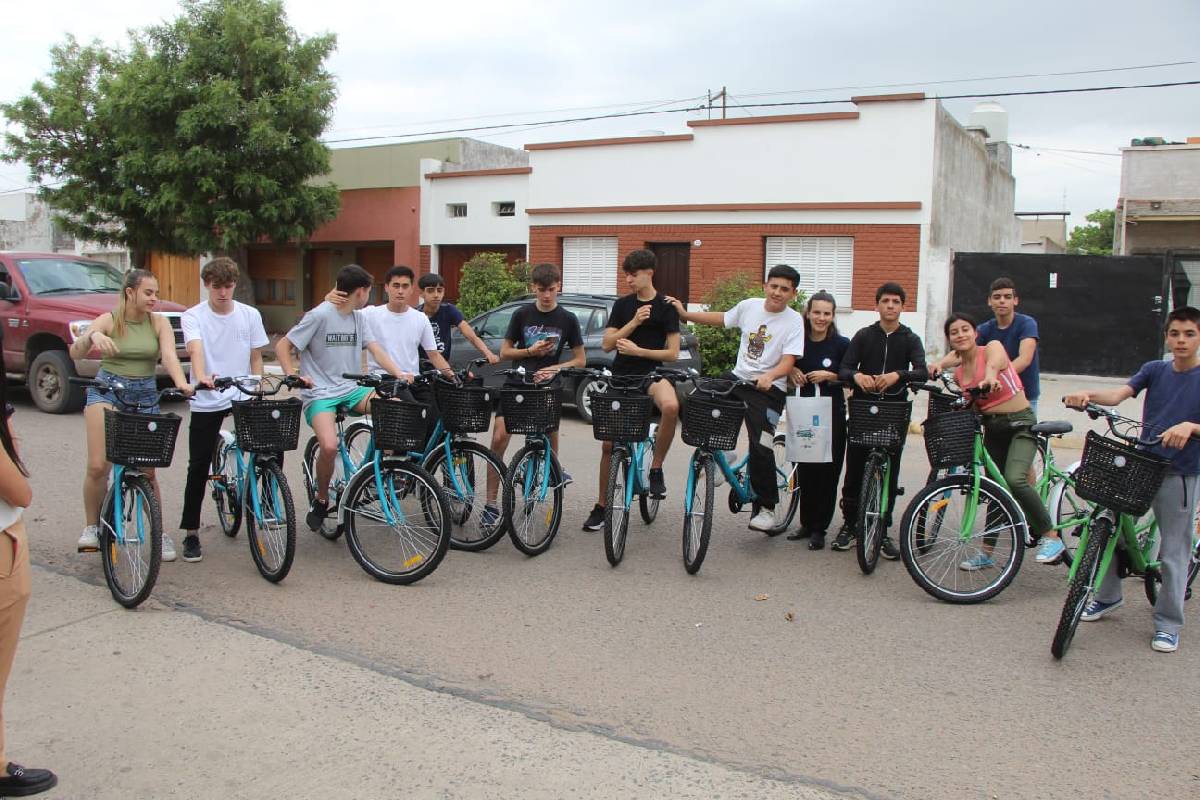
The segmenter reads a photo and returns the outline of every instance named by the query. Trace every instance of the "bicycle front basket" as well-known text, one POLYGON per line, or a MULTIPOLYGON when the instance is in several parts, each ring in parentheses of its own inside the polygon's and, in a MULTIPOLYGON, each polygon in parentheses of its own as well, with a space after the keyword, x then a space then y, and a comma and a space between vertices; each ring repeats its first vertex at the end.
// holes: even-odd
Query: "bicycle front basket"
POLYGON ((647 439, 654 405, 652 398, 648 394, 611 391, 594 394, 591 399, 593 434, 595 439, 603 441, 624 442, 635 442, 647 439))
POLYGON ((238 446, 244 451, 267 453, 295 450, 298 444, 302 403, 297 397, 279 400, 260 399, 233 402, 233 410, 238 446))
POLYGON ((1139 516, 1148 510, 1160 487, 1169 462, 1153 454, 1089 431, 1086 438, 1081 464, 1075 475, 1075 493, 1081 498, 1119 512, 1139 516))
POLYGON ((701 390, 695 390, 685 398, 681 416, 683 441, 693 447, 701 447, 713 450, 731 450, 736 448, 745 413, 745 404, 738 400, 716 397, 701 390))
POLYGON ((972 461, 974 454, 974 444, 979 425, 978 415, 972 410, 965 409, 939 413, 930 416, 924 424, 924 439, 926 451, 931 467, 935 469, 943 469, 967 465, 972 461))
POLYGON ((529 386, 501 388, 500 399, 507 432, 515 434, 538 434, 558 431, 561 414, 561 396, 559 387, 540 388, 529 386))
POLYGON ((425 445, 426 425, 431 413, 429 406, 412 400, 373 398, 371 402, 372 429, 375 447, 380 450, 406 453, 419 450, 425 445))
POLYGON ((157 414, 134 413, 105 409, 105 435, 106 457, 109 462, 129 467, 164 468, 171 464, 178 432, 182 418, 175 413, 157 414))
POLYGON ((902 445, 906 437, 911 411, 911 403, 904 401, 850 398, 849 406, 848 443, 855 446, 894 449, 902 445))
POLYGON ((931 418, 940 414, 955 410, 952 405, 956 402, 956 398, 940 393, 930 392, 928 398, 928 407, 927 418, 931 418))
POLYGON ((437 406, 443 426, 451 433, 461 434, 482 432, 488 430, 491 421, 493 392, 481 386, 471 385, 457 385, 440 380, 435 383, 435 394, 437 406))

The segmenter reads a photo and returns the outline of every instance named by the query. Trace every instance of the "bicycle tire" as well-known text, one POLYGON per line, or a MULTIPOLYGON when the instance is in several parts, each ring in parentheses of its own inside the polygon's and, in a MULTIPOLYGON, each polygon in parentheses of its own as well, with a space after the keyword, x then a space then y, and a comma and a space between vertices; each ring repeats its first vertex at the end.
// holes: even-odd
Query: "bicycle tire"
POLYGON ((1025 520, 1019 506, 1003 488, 989 478, 980 478, 975 531, 968 542, 962 542, 959 530, 962 516, 953 514, 954 504, 960 499, 968 503, 972 485, 971 475, 958 474, 948 476, 919 490, 906 509, 901 523, 900 542, 901 556, 911 577, 928 594, 946 602, 957 604, 972 604, 986 601, 996 596, 1016 578, 1023 560, 1025 520), (975 570, 963 569, 962 565, 971 557, 984 551, 976 541, 982 540, 986 546, 989 537, 993 540, 989 557, 1001 554, 991 567, 975 570), (960 586, 957 579, 977 576, 984 579, 982 583, 960 586), (944 580, 953 576, 953 585, 945 585, 944 580), (979 531, 979 519, 985 523, 979 531), (948 519, 951 527, 946 531, 948 519))
POLYGON ((114 600, 123 607, 131 609, 141 604, 152 592, 160 569, 162 550, 162 528, 161 507, 148 478, 144 474, 127 472, 122 475, 121 487, 112 487, 106 496, 101 515, 100 548, 105 579, 114 600), (143 525, 144 537, 130 539, 126 530, 126 524, 135 524, 132 515, 138 513, 139 507, 149 523, 148 532, 143 525), (113 501, 114 491, 121 491, 124 517, 120 526, 114 516, 115 507, 113 501), (118 528, 121 534, 118 541, 118 528))
MULTIPOLYGON (((373 432, 370 425, 362 421, 357 421, 345 427, 343 433, 343 439, 353 463, 358 466, 366 452, 366 446, 355 444, 365 436, 368 441, 373 432)), ((315 465, 318 443, 316 436, 311 436, 306 443, 302 462, 307 500, 310 509, 316 499, 315 486, 315 465)), ((346 475, 340 454, 335 459, 328 494, 330 515, 336 510, 353 474, 346 475)), ((342 536, 343 531, 341 525, 331 524, 328 519, 316 532, 330 541, 335 541, 342 536)))
POLYGON ((714 492, 714 463, 710 453, 696 453, 690 465, 694 475, 691 501, 693 510, 689 514, 685 512, 683 530, 683 563, 688 574, 696 574, 700 569, 706 555, 711 536, 714 492))
POLYGON ((246 530, 254 563, 261 575, 270 582, 278 583, 286 577, 293 563, 296 545, 296 518, 294 504, 289 485, 279 465, 273 460, 257 460, 255 464, 255 478, 265 525, 260 526, 259 520, 254 513, 245 513, 246 530))
POLYGON ((411 584, 428 576, 439 566, 450 546, 449 508, 444 494, 433 477, 416 464, 398 459, 386 459, 380 465, 380 480, 387 491, 394 495, 404 519, 419 519, 423 524, 419 526, 388 524, 379 503, 374 469, 360 469, 352 478, 344 494, 344 529, 348 547, 357 563, 372 577, 382 582, 395 585, 411 584))
MULTIPOLYGON (((649 486, 643 486, 643 492, 638 495, 639 511, 642 520, 647 525, 652 524, 656 518, 661 506, 662 497, 652 497, 649 493, 649 486)), ((652 424, 648 440, 642 452, 642 459, 653 459, 657 437, 657 424, 652 424)))
POLYGON ((883 538, 886 532, 886 521, 882 512, 883 494, 886 490, 884 483, 884 456, 872 450, 866 463, 857 506, 855 526, 858 533, 856 540, 856 556, 863 575, 871 575, 878 564, 883 538))
POLYGON ((237 467, 232 456, 236 445, 219 436, 217 445, 212 454, 210 475, 222 477, 210 479, 211 493, 216 507, 218 522, 224 534, 231 538, 236 537, 242 523, 242 509, 237 487, 237 467))
POLYGON ((1079 462, 1075 462, 1063 470, 1065 477, 1051 488, 1047 498, 1047 507, 1052 525, 1056 527, 1071 519, 1079 518, 1079 524, 1073 527, 1058 529, 1060 538, 1064 546, 1063 563, 1069 567, 1074 559, 1080 537, 1087 519, 1091 516, 1093 504, 1077 496, 1074 492, 1073 476, 1079 467, 1079 462))
POLYGON ((1113 532, 1112 521, 1105 516, 1097 516, 1093 517, 1088 534, 1088 541, 1070 586, 1051 645, 1051 652, 1055 659, 1062 659, 1070 646, 1088 598, 1094 590, 1101 555, 1104 551, 1113 532))
POLYGON ((541 443, 529 443, 520 449, 512 459, 506 471, 503 487, 503 513, 508 532, 513 545, 524 554, 531 557, 544 553, 551 545, 558 531, 561 521, 563 498, 561 471, 556 459, 547 453, 541 443), (540 493, 543 462, 549 471, 547 497, 529 500, 525 498, 524 482, 525 470, 535 469, 532 479, 535 490, 540 493), (545 519, 544 531, 536 534, 531 533, 530 523, 539 518, 545 519), (544 515, 539 511, 535 513, 535 507, 545 504, 548 499, 549 507, 544 515), (522 500, 518 505, 518 494, 522 500))
MULTIPOLYGON (((504 464, 489 448, 470 440, 455 440, 451 445, 452 460, 456 454, 469 453, 473 460, 467 468, 475 494, 469 498, 459 496, 459 491, 445 466, 445 450, 441 447, 436 447, 422 465, 426 472, 440 478, 450 511, 451 535, 450 548, 470 552, 480 552, 493 546, 503 538, 506 532, 504 518, 499 508, 494 508, 495 520, 489 525, 484 524, 483 517, 486 512, 486 470, 494 470, 498 484, 502 481, 506 471, 504 464), (488 465, 482 469, 475 464, 474 458, 482 459, 488 465)), ((463 480, 459 475, 460 486, 463 480)))
POLYGON ((778 535, 786 531, 793 522, 800 504, 799 470, 797 464, 786 460, 786 436, 780 433, 775 435, 773 442, 776 464, 776 477, 779 495, 776 511, 777 526, 771 531, 771 535, 778 535), (782 520, 778 514, 782 508, 783 512, 782 520))
POLYGON ((612 567, 618 566, 623 558, 629 527, 629 508, 626 502, 626 479, 631 468, 631 454, 621 446, 613 449, 610 459, 603 533, 606 558, 612 567))

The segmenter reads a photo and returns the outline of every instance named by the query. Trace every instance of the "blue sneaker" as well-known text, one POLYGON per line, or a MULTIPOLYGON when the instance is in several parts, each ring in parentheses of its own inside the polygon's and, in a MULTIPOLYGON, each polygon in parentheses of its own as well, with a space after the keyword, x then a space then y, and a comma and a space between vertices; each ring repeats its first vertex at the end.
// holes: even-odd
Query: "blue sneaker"
POLYGON ((1095 621, 1100 619, 1123 605, 1123 598, 1113 602, 1107 603, 1093 599, 1085 607, 1080 618, 1083 621, 1095 621))
POLYGON ((482 528, 492 528, 498 520, 500 515, 498 509, 490 504, 486 504, 480 515, 480 523, 482 528))
POLYGON ((1065 547, 1060 539, 1056 538, 1044 537, 1034 560, 1038 563, 1048 564, 1057 562, 1062 558, 1065 552, 1065 547))
POLYGON ((1151 642, 1152 649, 1159 652, 1173 652, 1177 650, 1179 638, 1178 634, 1173 634, 1162 631, 1157 631, 1151 642))
POLYGON ((995 566, 993 560, 984 553, 980 552, 974 556, 960 563, 959 568, 964 571, 976 571, 995 566))

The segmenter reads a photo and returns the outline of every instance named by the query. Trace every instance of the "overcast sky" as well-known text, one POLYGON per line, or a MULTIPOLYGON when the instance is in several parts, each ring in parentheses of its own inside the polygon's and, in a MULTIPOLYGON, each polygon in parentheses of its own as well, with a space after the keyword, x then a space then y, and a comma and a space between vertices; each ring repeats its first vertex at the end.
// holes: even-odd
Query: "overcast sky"
MULTIPOLYGON (((1200 80, 1200 63, 1086 74, 1047 75, 1200 61, 1200 0, 1161 0, 1147 5, 1113 0, 1066 1, 888 0, 738 0, 576 3, 527 1, 380 4, 369 0, 287 0, 290 23, 304 35, 333 31, 339 44, 329 66, 339 81, 339 98, 329 140, 516 122, 526 123, 599 113, 694 105, 724 85, 736 104, 849 98, 853 94, 924 90, 930 96, 1200 80)), ((1113 206, 1119 190, 1119 149, 1133 137, 1161 136, 1171 141, 1200 135, 1200 86, 1082 94, 995 98, 1010 111, 1010 142, 1038 149, 1013 148, 1018 211, 1069 210, 1075 225, 1092 209, 1113 206)), ((54 0, 39 2, 5 0, 6 43, 0 58, 0 98, 14 100, 48 69, 48 48, 70 32, 80 39, 123 43, 126 31, 175 16, 179 6, 171 0, 54 0)), ((467 134, 509 146, 548 140, 683 130, 688 115, 676 113, 467 134)), ((20 165, 0 165, 0 192, 28 184, 20 165)), ((945 100, 953 115, 964 121, 978 99, 945 100)), ((733 110, 737 114, 793 113, 803 108, 733 110)))

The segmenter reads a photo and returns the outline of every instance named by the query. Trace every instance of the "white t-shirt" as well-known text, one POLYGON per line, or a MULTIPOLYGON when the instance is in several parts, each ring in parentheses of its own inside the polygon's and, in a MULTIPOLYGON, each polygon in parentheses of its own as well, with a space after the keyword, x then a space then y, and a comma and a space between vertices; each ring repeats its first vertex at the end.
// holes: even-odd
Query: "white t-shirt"
MULTIPOLYGON (((428 316, 423 311, 410 307, 400 313, 392 312, 385 304, 364 309, 364 313, 376 341, 381 344, 400 371, 414 374, 418 374, 421 355, 420 350, 437 352, 439 348, 428 316)), ((371 370, 376 371, 382 369, 372 355, 367 359, 371 370)))
MULTIPOLYGON (((802 315, 793 309, 785 307, 781 312, 769 313, 765 310, 765 301, 761 298, 748 298, 725 312, 724 325, 728 328, 739 328, 741 332, 736 364, 732 372, 739 378, 745 380, 754 380, 764 373, 776 367, 784 355, 802 356, 804 351, 804 332, 802 315)), ((783 376, 774 381, 774 386, 786 392, 787 378, 783 376)))
MULTIPOLYGON (((233 310, 225 315, 217 314, 206 300, 183 313, 181 322, 185 343, 199 340, 202 344, 206 369, 210 375, 229 377, 245 376, 250 372, 250 358, 252 350, 267 345, 269 341, 259 310, 236 301, 233 310)), ((232 401, 245 397, 234 386, 222 392, 207 390, 197 391, 190 402, 193 411, 216 411, 230 408, 232 401)), ((193 369, 190 376, 194 383, 197 377, 193 369)))

